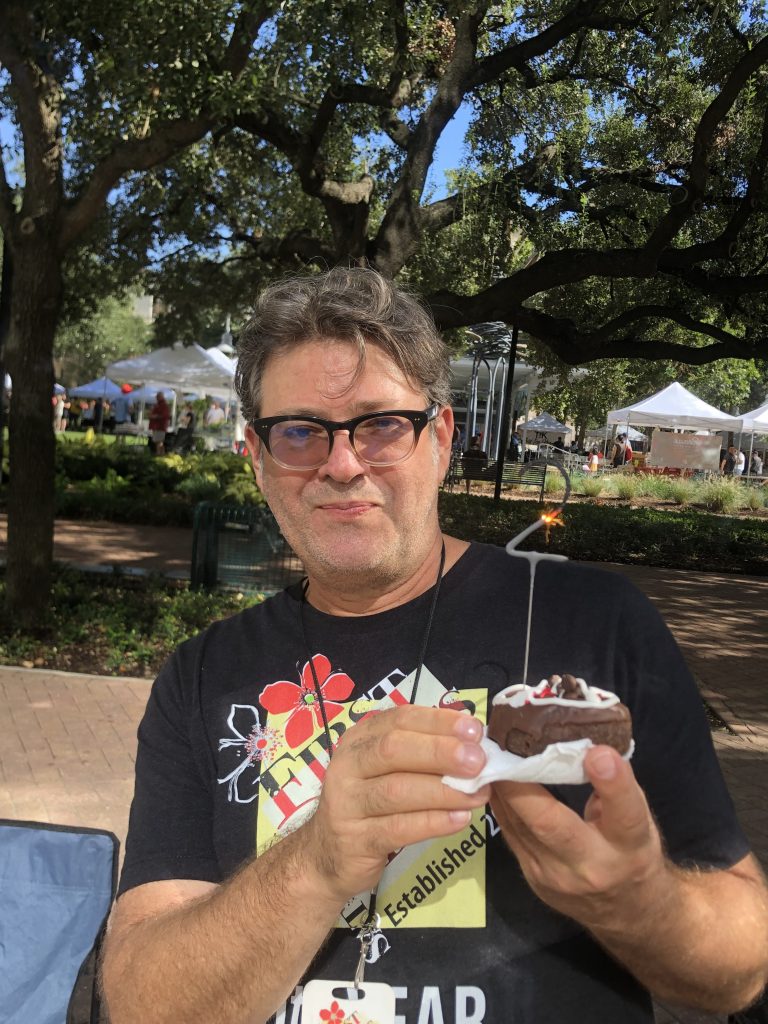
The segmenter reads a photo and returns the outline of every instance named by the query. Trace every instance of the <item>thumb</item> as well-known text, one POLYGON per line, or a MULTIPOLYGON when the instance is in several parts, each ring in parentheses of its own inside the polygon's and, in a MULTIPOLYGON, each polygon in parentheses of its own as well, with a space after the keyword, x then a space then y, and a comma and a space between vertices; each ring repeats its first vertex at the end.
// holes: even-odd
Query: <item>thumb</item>
POLYGON ((592 822, 609 842, 616 846, 634 849, 649 841, 655 829, 645 796, 637 782, 629 765, 614 749, 606 746, 596 746, 586 752, 584 763, 585 772, 595 791, 595 802, 599 808, 599 814, 591 814, 592 822))

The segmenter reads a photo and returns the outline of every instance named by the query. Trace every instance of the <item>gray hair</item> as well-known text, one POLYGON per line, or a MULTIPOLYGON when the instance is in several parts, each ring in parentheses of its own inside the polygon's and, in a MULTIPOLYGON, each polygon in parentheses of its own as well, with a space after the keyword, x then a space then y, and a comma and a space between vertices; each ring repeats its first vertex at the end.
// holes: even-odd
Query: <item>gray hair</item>
POLYGON ((378 346, 392 360, 412 386, 421 391, 429 403, 450 405, 451 383, 448 350, 438 333, 431 315, 417 298, 371 269, 335 267, 326 273, 287 278, 265 288, 258 297, 253 314, 240 336, 235 384, 245 420, 250 423, 259 416, 262 398, 261 385, 268 360, 274 354, 312 340, 349 341, 358 347, 362 369, 367 344, 378 346))

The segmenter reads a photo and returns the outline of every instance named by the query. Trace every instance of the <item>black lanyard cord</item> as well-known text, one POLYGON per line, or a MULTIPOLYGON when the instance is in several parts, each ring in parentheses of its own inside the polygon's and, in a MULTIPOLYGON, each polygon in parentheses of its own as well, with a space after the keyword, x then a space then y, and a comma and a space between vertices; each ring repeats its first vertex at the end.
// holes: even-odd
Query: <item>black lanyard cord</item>
MULTIPOLYGON (((420 650, 410 701, 411 706, 415 704, 419 682, 427 650, 439 596, 446 556, 444 540, 441 545, 440 561, 420 650)), ((316 696, 318 701, 328 748, 328 757, 331 758, 333 751, 333 743, 322 693, 315 667, 306 636, 303 612, 310 580, 306 578, 302 584, 301 602, 299 608, 299 621, 301 637, 312 676, 316 696)), ((368 918, 361 931, 370 930, 376 927, 376 887, 370 893, 368 918)))

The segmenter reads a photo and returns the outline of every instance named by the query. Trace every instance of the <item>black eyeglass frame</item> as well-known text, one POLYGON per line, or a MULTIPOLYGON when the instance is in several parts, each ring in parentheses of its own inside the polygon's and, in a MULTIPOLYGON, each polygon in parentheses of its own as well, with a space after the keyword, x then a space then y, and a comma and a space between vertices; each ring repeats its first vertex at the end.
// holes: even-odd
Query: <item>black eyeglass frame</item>
POLYGON ((282 415, 260 418, 251 421, 251 426, 274 461, 283 468, 299 470, 310 470, 319 468, 330 457, 336 433, 342 431, 348 432, 350 445, 358 458, 367 464, 381 467, 396 465, 410 457, 417 446, 421 434, 430 421, 435 420, 440 410, 440 403, 434 403, 425 410, 384 410, 366 413, 345 421, 333 421, 310 415, 282 415), (409 420, 414 428, 414 439, 413 446, 408 454, 402 458, 390 463, 371 463, 357 452, 354 443, 354 433, 358 426, 368 420, 388 416, 396 416, 409 420), (270 448, 269 439, 271 428, 280 423, 293 421, 308 422, 325 428, 328 435, 328 452, 324 459, 315 465, 301 466, 293 466, 282 463, 273 454, 270 448))

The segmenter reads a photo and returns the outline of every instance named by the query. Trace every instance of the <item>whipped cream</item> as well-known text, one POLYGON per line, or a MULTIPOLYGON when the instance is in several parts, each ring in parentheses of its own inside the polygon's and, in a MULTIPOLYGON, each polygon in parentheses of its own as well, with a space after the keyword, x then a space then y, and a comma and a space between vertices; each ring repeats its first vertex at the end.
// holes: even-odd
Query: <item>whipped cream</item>
POLYGON ((577 698, 568 698, 562 695, 563 689, 563 678, 554 674, 550 679, 542 679, 536 687, 525 684, 517 684, 503 690, 493 698, 493 705, 504 705, 512 707, 521 707, 527 704, 534 705, 558 705, 577 708, 593 707, 609 707, 620 703, 619 699, 615 694, 587 684, 583 678, 575 677, 581 696, 577 698))

